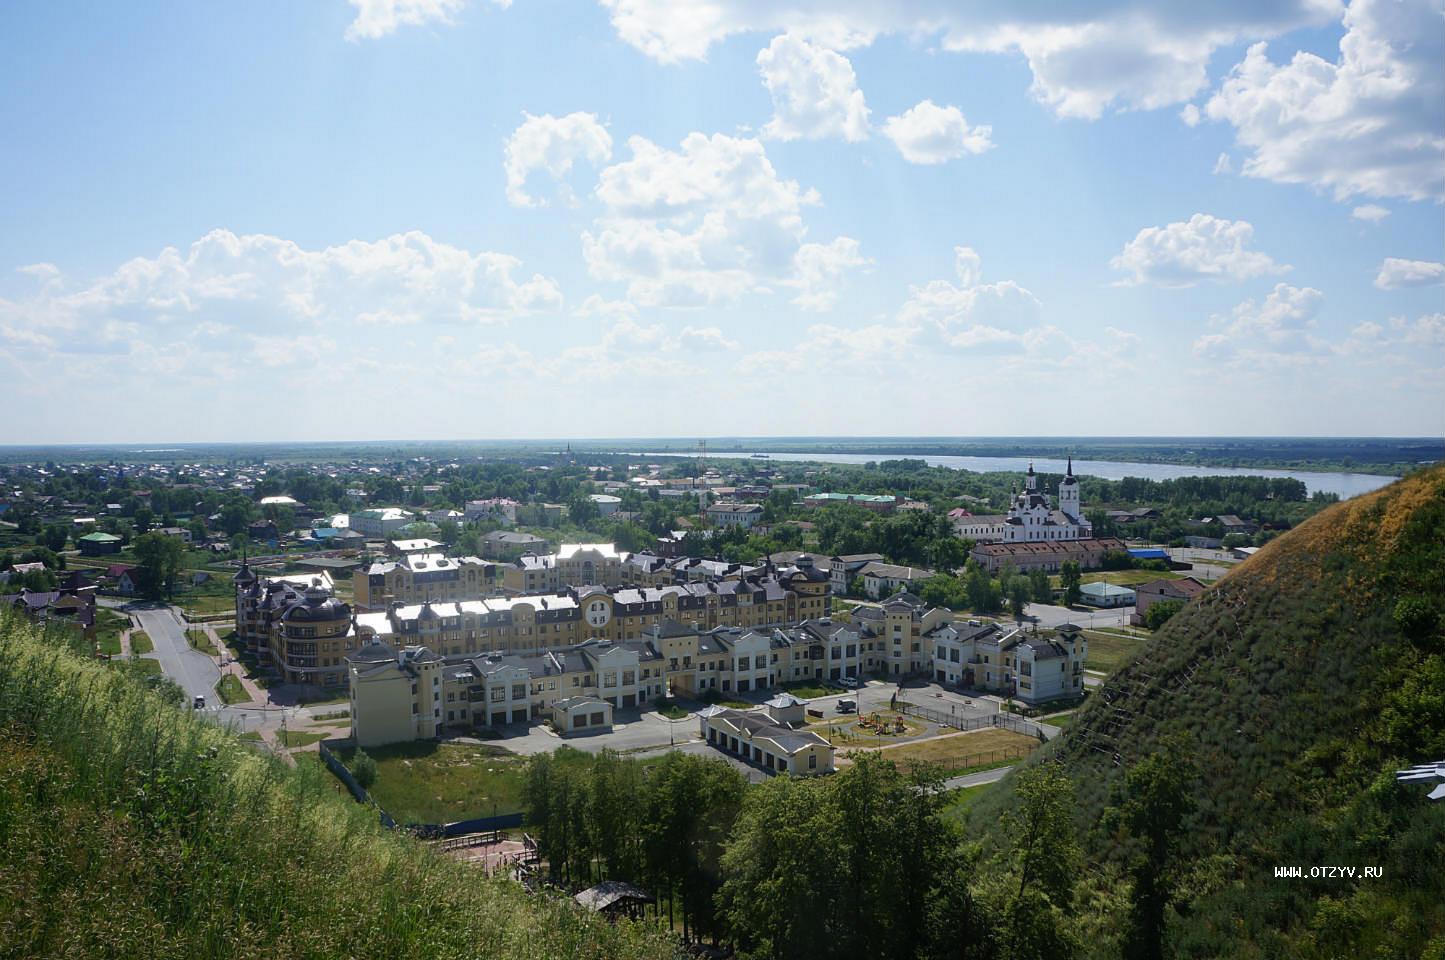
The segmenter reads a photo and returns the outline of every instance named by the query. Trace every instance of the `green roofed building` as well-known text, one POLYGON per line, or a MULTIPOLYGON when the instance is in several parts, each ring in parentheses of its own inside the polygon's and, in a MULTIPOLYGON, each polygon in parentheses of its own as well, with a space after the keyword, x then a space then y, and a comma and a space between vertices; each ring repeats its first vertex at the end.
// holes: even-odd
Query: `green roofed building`
POLYGON ((1134 590, 1106 582, 1084 583, 1081 588, 1083 603, 1090 606, 1110 608, 1116 607, 1131 606, 1136 602, 1136 594, 1134 590))
POLYGON ((122 546, 122 537, 102 532, 94 532, 81 537, 76 541, 83 556, 98 556, 119 553, 122 546))

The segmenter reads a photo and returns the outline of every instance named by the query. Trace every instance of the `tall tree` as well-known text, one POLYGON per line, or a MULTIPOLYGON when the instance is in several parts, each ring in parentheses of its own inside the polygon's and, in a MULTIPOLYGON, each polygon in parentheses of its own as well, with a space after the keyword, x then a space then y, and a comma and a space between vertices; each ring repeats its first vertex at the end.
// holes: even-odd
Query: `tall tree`
POLYGON ((1061 585, 1064 592, 1064 602, 1066 606, 1075 606, 1082 600, 1081 581, 1081 569, 1078 561, 1065 561, 1060 568, 1061 585))
POLYGON ((137 537, 132 546, 137 562, 138 587, 142 595, 150 599, 166 599, 173 594, 176 579, 181 569, 182 545, 178 538, 155 532, 137 537))
POLYGON ((1187 742, 1177 737, 1166 740, 1160 749, 1135 765, 1126 775, 1124 801, 1106 812, 1106 823, 1124 826, 1141 844, 1141 849, 1132 859, 1129 871, 1133 884, 1129 924, 1125 935, 1123 956, 1128 960, 1163 960, 1168 913, 1176 897, 1181 865, 1180 842, 1196 805, 1193 794, 1197 774, 1187 742))

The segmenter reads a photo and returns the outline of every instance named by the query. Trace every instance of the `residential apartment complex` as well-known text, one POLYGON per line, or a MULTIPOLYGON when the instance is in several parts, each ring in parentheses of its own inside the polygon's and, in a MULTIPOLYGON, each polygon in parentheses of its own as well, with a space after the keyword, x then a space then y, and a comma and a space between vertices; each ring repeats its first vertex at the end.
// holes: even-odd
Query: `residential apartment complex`
POLYGON ((475 557, 452 558, 438 552, 411 552, 392 560, 375 562, 354 572, 352 578, 353 598, 358 610, 369 611, 386 609, 394 602, 407 604, 425 601, 450 601, 483 596, 494 591, 496 566, 475 557))
POLYGON ((624 583, 624 564, 628 554, 617 551, 614 544, 563 544, 555 554, 540 555, 525 554, 514 563, 503 568, 503 588, 510 594, 531 594, 556 591, 566 587, 596 585, 615 587, 624 583))
POLYGON ((326 573, 259 577, 244 562, 233 580, 236 590, 236 632, 241 643, 261 660, 270 662, 284 682, 328 687, 341 685, 346 679, 345 657, 358 643, 351 606, 335 598, 332 582, 326 573))
POLYGON ((830 601, 826 576, 816 569, 782 568, 772 576, 651 588, 573 588, 555 593, 414 604, 394 604, 387 610, 357 615, 358 631, 398 645, 424 645, 447 656, 472 655, 494 651, 519 653, 578 643, 591 637, 621 641, 641 638, 646 630, 668 619, 705 630, 721 627, 759 628, 786 625, 827 615, 830 601))
MULTIPOLYGON (((508 724, 549 721, 562 733, 609 727, 613 710, 641 709, 663 697, 749 694, 797 681, 839 680, 874 673, 900 679, 905 675, 925 675, 941 683, 982 688, 1035 702, 1080 694, 1087 643, 1076 628, 1066 625, 1050 638, 988 623, 954 623, 948 610, 928 608, 917 598, 902 593, 881 605, 857 607, 852 625, 819 618, 777 627, 702 626, 665 618, 626 638, 596 636, 573 643, 567 630, 547 630, 575 620, 577 605, 547 606, 547 623, 521 618, 513 629, 538 631, 515 635, 530 642, 542 636, 547 642, 530 648, 500 646, 488 652, 443 652, 450 608, 424 619, 435 626, 385 636, 366 627, 367 614, 358 619, 363 644, 348 657, 354 733, 363 746, 508 724)), ((736 753, 742 745, 731 740, 753 722, 737 711, 703 711, 704 737, 710 727, 736 753)), ((798 757, 814 773, 804 741, 771 744, 774 769, 800 772, 786 760, 798 757)), ((793 710, 785 697, 770 703, 777 711, 793 710)), ((768 717, 770 724, 786 723, 781 714, 768 717)))
POLYGON ((951 624, 932 632, 933 650, 933 679, 939 682, 1007 694, 1027 703, 1036 704, 1058 699, 1083 696, 1084 663, 1087 659, 1087 641, 1077 626, 1065 623, 1056 629, 1053 636, 1044 636, 977 620, 951 624))

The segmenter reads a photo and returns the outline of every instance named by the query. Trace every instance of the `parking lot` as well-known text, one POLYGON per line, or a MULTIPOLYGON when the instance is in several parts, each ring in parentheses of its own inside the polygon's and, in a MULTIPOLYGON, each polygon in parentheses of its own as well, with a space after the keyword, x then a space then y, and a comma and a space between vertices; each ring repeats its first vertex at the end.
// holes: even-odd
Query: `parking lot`
MULTIPOLYGON (((679 700, 678 705, 690 711, 689 716, 673 721, 654 711, 615 710, 613 729, 607 732, 561 737, 539 723, 508 725, 499 729, 501 739, 484 741, 522 755, 550 752, 564 745, 590 753, 608 749, 630 753, 700 742, 699 721, 691 714, 705 706, 702 702, 679 700)), ((891 682, 872 680, 859 688, 805 701, 812 720, 833 721, 875 711, 890 710, 901 687, 891 682), (856 711, 841 711, 838 702, 850 699, 857 703, 856 711)), ((1000 710, 999 698, 989 695, 968 696, 927 681, 907 681, 901 688, 902 697, 914 703, 961 718, 985 717, 1000 710)), ((777 689, 738 695, 739 699, 759 704, 777 694, 777 689)))

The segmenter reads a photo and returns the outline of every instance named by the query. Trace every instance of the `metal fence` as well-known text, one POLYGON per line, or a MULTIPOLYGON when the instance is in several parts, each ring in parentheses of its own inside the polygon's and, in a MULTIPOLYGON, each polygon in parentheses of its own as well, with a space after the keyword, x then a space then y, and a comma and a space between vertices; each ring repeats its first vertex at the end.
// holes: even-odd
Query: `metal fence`
MULTIPOLYGON (((525 819, 522 813, 513 813, 441 824, 399 823, 362 787, 351 772, 328 745, 328 741, 318 742, 320 756, 326 765, 344 784, 358 803, 371 806, 378 811, 381 823, 391 829, 403 829, 422 837, 446 839, 473 833, 492 832, 520 827, 525 819)), ((345 741, 331 741, 339 744, 345 741)))
POLYGON ((319 753, 324 763, 346 786, 358 803, 371 806, 378 811, 381 824, 390 829, 395 829, 397 825, 396 821, 388 812, 372 799, 367 791, 360 785, 351 772, 334 754, 328 745, 328 741, 323 740, 318 743, 319 753))
POLYGON ((898 712, 962 731, 969 731, 990 727, 998 727, 1041 739, 1047 738, 1042 726, 1034 722, 1005 713, 995 713, 982 716, 974 715, 961 715, 899 699, 894 703, 898 712))

